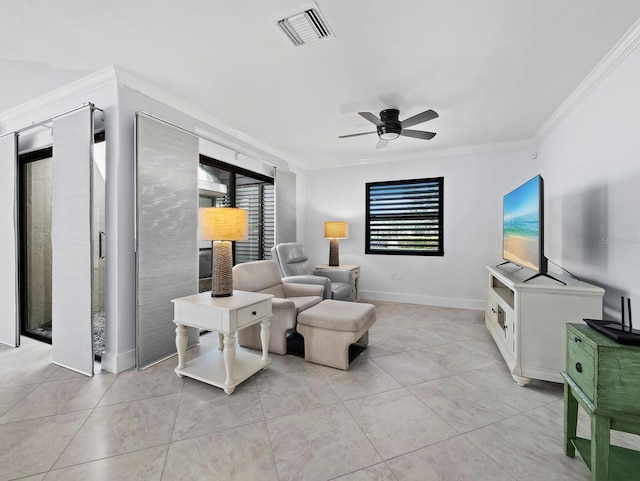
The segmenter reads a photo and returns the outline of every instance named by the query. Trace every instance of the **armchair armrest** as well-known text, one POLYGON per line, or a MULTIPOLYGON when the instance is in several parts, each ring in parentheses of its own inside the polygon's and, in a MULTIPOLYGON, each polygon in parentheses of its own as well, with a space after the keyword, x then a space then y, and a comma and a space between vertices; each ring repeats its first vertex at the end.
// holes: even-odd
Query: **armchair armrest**
POLYGON ((353 274, 350 270, 334 269, 316 269, 313 273, 317 276, 322 276, 330 279, 331 282, 340 282, 347 283, 353 285, 353 274))
POLYGON ((286 329, 294 328, 296 323, 297 311, 295 303, 291 300, 273 297, 272 300, 272 310, 273 314, 272 323, 276 322, 286 329))
MULTIPOLYGON (((322 294, 319 294, 325 299, 331 299, 331 283, 329 279, 324 276, 308 275, 298 275, 296 276, 290 276, 282 278, 283 287, 290 283, 303 284, 320 285, 324 287, 324 290, 322 294)), ((318 295, 317 293, 312 295, 318 295)))
POLYGON ((324 285, 317 284, 295 283, 292 282, 282 283, 283 291, 287 297, 293 297, 316 296, 323 297, 324 289, 325 289, 324 285))
POLYGON ((272 307, 273 311, 278 310, 295 309, 295 303, 292 301, 285 298, 279 298, 273 297, 272 300, 272 307))

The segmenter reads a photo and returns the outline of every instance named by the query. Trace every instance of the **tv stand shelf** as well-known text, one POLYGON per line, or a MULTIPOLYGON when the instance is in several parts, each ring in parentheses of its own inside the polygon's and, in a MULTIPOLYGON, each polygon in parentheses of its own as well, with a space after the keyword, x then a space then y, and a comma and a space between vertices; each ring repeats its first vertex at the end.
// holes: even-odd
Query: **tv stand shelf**
POLYGON ((519 385, 524 386, 534 379, 538 379, 562 383, 563 379, 559 373, 565 369, 566 362, 565 351, 565 323, 579 323, 584 318, 602 318, 602 301, 604 293, 603 289, 569 277, 553 274, 556 278, 561 280, 565 285, 553 279, 541 276, 527 281, 532 275, 532 271, 509 264, 497 267, 488 266, 489 276, 488 302, 485 314, 485 323, 510 370, 513 378, 519 385))

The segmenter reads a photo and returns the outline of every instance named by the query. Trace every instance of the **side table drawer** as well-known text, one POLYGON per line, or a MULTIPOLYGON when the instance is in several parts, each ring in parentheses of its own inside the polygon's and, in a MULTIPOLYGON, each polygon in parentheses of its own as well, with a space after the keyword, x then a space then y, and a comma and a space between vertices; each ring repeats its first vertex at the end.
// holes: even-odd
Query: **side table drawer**
POLYGON ((271 315, 271 310, 270 308, 271 302, 264 301, 259 303, 257 303, 237 310, 237 327, 241 327, 258 319, 271 315))
POLYGON ((596 357, 597 345, 593 341, 593 340, 586 336, 578 330, 573 326, 569 324, 567 328, 567 346, 574 344, 578 347, 588 352, 591 357, 596 357))
POLYGON ((590 400, 594 401, 595 383, 595 357, 578 341, 577 343, 572 337, 567 340, 567 373, 587 396, 590 400))

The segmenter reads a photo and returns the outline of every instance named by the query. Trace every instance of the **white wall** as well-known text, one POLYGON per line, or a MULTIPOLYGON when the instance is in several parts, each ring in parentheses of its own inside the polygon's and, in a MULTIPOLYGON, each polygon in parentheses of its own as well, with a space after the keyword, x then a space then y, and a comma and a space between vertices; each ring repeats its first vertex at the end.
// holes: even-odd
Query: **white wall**
POLYGON ((632 298, 636 312, 640 310, 640 169, 640 49, 636 48, 567 116, 541 141, 538 150, 546 192, 546 252, 548 257, 581 278, 605 288, 605 314, 619 319, 620 295, 632 298))
POLYGON ((498 264, 502 258, 502 196, 539 172, 539 163, 531 158, 531 150, 506 150, 500 151, 422 159, 418 160, 309 171, 306 176, 305 242, 310 259, 316 264, 328 263, 329 241, 323 238, 323 223, 328 220, 346 220, 349 224, 349 238, 340 242, 340 263, 361 265, 361 294, 362 298, 467 308, 482 309, 486 306, 487 274, 485 266, 498 264), (444 176, 444 243, 445 253, 444 257, 426 256, 365 255, 365 184, 369 182, 434 177, 444 176), (391 272, 402 272, 402 280, 391 280, 391 272))

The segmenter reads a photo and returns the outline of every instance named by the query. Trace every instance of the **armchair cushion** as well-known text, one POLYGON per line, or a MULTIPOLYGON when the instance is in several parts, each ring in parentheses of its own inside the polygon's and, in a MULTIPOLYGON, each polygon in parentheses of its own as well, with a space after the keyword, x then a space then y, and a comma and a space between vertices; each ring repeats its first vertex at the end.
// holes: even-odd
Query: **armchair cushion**
POLYGON ((277 245, 273 248, 277 253, 279 266, 283 276, 311 275, 313 270, 311 266, 304 248, 301 244, 293 243, 283 243, 277 245))
POLYGON ((323 296, 324 286, 320 285, 313 284, 295 283, 283 283, 282 287, 285 297, 317 296, 323 296))

